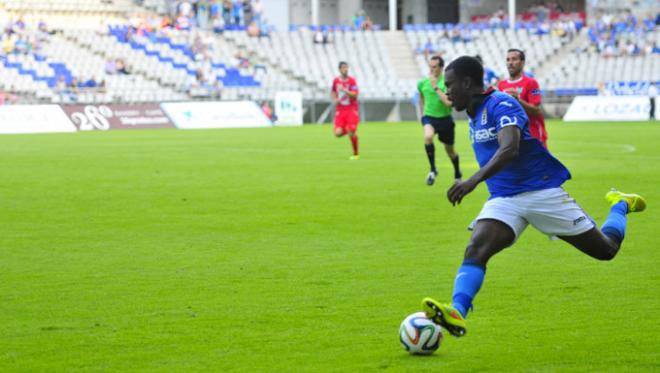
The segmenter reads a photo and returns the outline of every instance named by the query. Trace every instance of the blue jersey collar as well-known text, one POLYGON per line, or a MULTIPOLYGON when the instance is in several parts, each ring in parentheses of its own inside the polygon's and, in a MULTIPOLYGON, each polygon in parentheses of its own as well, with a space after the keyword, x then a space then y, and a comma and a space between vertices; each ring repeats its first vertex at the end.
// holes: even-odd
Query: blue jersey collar
POLYGON ((471 101, 471 107, 475 107, 474 112, 475 116, 471 116, 468 111, 468 116, 473 120, 481 110, 486 101, 495 90, 493 87, 489 87, 487 90, 480 94, 473 95, 471 101))

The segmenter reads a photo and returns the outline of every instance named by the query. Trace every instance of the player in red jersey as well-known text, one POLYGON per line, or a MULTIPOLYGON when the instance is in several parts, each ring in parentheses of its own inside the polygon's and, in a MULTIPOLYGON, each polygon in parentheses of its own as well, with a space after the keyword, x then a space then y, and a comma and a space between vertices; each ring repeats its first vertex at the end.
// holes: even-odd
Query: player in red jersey
POLYGON ((358 146, 358 138, 356 133, 359 122, 358 103, 357 99, 359 92, 355 78, 348 75, 348 64, 345 62, 339 62, 339 68, 340 76, 335 78, 332 85, 331 95, 336 107, 336 111, 334 121, 334 133, 337 138, 348 135, 351 141, 353 150, 353 154, 349 159, 354 160, 359 159, 358 146))
POLYGON ((547 140, 548 136, 545 127, 544 119, 542 111, 540 107, 542 95, 537 81, 523 73, 525 62, 525 55, 523 51, 518 49, 508 49, 506 58, 507 68, 510 76, 508 80, 501 80, 498 84, 498 89, 512 96, 517 99, 524 109, 529 118, 529 127, 531 135, 540 140, 543 145, 547 148, 547 140))

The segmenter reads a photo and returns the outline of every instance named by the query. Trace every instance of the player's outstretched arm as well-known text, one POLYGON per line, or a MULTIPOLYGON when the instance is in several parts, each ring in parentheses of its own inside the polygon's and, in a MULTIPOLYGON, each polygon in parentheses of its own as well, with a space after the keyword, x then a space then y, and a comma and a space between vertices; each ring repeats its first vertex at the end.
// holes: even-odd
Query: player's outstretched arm
POLYGON ((494 175, 505 167, 509 163, 518 156, 521 131, 516 125, 511 125, 502 128, 498 133, 498 141, 499 145, 498 149, 489 162, 471 177, 463 182, 459 182, 451 186, 447 193, 448 200, 453 205, 460 204, 463 198, 472 191, 481 182, 494 175))

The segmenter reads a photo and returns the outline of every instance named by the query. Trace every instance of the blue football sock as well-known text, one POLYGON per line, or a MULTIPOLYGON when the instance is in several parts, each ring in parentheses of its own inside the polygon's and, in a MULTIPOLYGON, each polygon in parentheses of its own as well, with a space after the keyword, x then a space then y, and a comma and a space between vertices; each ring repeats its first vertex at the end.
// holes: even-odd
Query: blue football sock
POLYGON ((628 206, 626 202, 622 200, 615 204, 611 208, 610 213, 601 228, 601 231, 607 236, 619 244, 622 242, 625 236, 626 224, 627 220, 626 215, 628 211, 628 206))
POLYGON ((472 301, 480 289, 484 279, 485 273, 485 268, 483 265, 466 260, 459 268, 455 280, 454 290, 452 300, 452 306, 461 313, 464 318, 467 314, 472 307, 472 301))

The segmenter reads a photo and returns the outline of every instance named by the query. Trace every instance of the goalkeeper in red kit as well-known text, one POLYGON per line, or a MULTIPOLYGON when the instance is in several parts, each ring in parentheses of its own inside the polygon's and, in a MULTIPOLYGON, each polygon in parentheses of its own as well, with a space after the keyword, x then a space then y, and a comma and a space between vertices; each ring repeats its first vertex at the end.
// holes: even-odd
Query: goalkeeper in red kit
POLYGON ((333 80, 331 95, 336 108, 334 123, 334 132, 336 137, 341 137, 348 134, 352 144, 353 154, 349 159, 354 160, 359 160, 357 129, 359 122, 358 103, 357 99, 359 92, 355 78, 348 75, 348 64, 345 62, 339 62, 339 69, 340 75, 333 80))

